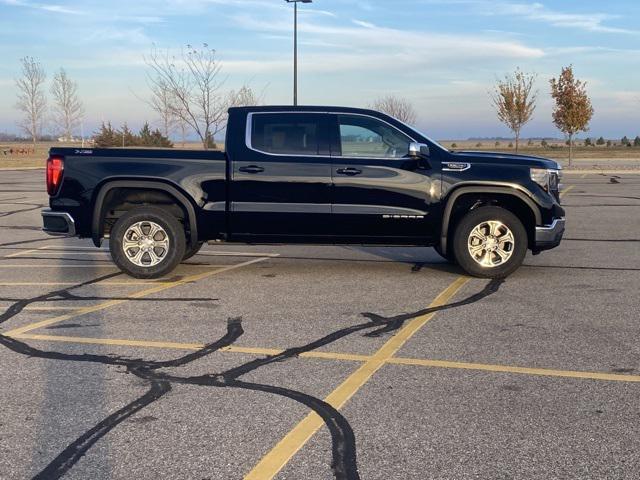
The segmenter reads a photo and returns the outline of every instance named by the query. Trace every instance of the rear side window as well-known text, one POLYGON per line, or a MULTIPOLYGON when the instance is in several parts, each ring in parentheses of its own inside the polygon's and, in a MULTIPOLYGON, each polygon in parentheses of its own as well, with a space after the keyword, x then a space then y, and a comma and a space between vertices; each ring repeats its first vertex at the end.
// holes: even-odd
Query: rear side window
POLYGON ((318 115, 300 114, 289 114, 256 114, 252 115, 251 134, 251 148, 265 152, 275 154, 308 155, 319 155, 319 143, 320 121, 318 115))

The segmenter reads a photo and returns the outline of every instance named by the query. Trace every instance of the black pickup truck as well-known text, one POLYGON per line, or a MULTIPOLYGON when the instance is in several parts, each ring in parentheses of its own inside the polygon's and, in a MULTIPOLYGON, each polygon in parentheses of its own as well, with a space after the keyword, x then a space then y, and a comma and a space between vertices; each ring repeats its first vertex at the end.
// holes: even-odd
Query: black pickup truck
POLYGON ((45 232, 91 239, 97 247, 107 237, 113 261, 124 271, 137 278, 156 278, 167 274, 181 262, 197 253, 204 242, 349 244, 432 246, 446 259, 457 264, 470 275, 495 278, 507 276, 520 266, 529 248, 535 254, 559 245, 566 224, 559 196, 561 168, 555 161, 534 157, 474 152, 453 152, 392 117, 370 110, 336 107, 250 107, 230 109, 225 152, 210 151, 52 148, 47 163, 47 185, 51 207, 42 212, 45 232))

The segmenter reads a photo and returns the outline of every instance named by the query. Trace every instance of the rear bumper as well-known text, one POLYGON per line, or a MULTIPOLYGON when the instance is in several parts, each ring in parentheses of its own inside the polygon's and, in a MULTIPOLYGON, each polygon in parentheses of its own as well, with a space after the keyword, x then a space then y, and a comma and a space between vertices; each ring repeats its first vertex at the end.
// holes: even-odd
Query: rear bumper
POLYGON ((49 209, 45 209, 41 212, 43 219, 43 231, 48 234, 54 236, 75 236, 76 234, 75 222, 72 216, 66 212, 53 211, 49 209))
POLYGON ((538 226, 535 230, 535 249, 533 250, 540 251, 550 249, 559 245, 562 239, 565 229, 565 218, 555 218, 550 226, 538 226))

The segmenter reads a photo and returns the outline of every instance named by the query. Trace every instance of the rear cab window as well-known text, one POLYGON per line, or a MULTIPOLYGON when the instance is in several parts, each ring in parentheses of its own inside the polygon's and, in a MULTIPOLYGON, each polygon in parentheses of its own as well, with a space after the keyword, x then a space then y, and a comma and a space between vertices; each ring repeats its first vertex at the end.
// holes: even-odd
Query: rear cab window
POLYGON ((255 113, 250 115, 249 121, 250 131, 248 148, 267 154, 278 155, 318 156, 324 152, 323 144, 326 144, 325 121, 322 115, 306 113, 255 113))

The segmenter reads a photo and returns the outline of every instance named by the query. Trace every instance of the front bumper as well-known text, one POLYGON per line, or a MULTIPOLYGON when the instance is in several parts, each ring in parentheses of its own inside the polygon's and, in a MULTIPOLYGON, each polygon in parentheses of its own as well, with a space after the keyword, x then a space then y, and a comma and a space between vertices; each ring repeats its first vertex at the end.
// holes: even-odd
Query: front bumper
POLYGON ((565 218, 555 218, 550 226, 537 226, 535 229, 535 246, 534 250, 539 251, 550 249, 559 245, 562 239, 565 229, 565 218))
POLYGON ((45 209, 41 212, 43 219, 43 231, 48 234, 54 236, 75 236, 76 234, 75 222, 73 218, 69 213, 54 211, 50 209, 45 209))

